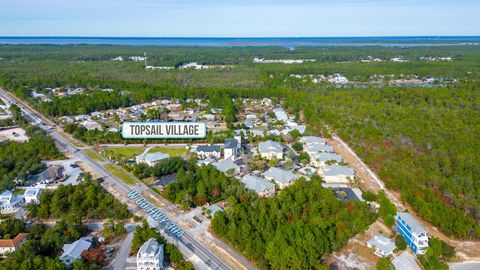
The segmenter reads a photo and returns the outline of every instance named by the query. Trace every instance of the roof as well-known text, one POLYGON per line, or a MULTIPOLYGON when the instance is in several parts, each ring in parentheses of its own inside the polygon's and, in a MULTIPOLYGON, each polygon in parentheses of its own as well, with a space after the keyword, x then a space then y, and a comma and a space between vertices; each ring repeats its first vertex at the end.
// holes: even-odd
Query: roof
POLYGON ((14 248, 28 236, 28 233, 19 233, 15 238, 11 239, 0 239, 0 247, 3 248, 8 248, 6 247, 14 248))
POLYGON ((24 194, 24 196, 38 196, 39 192, 40 194, 40 189, 36 188, 29 188, 28 190, 27 188, 24 194))
POLYGON ((138 159, 147 161, 154 162, 168 158, 170 157, 168 156, 170 155, 159 152, 154 152, 156 153, 150 153, 142 154, 136 157, 138 158, 138 159))
POLYGON ((418 233, 426 233, 426 231, 424 227, 410 214, 407 212, 397 212, 397 216, 398 216, 403 220, 406 222, 413 232, 418 233))
POLYGON ((277 182, 282 183, 284 184, 289 183, 294 180, 300 178, 300 176, 296 174, 291 171, 284 170, 276 167, 272 167, 267 171, 261 174, 267 178, 269 178, 273 179, 277 182))
POLYGON ((60 171, 64 168, 60 165, 55 165, 51 166, 46 169, 36 176, 37 181, 49 180, 58 178, 59 176, 60 178, 60 171))
POLYGON ((3 196, 8 197, 6 196, 10 197, 14 195, 13 194, 10 190, 6 190, 0 194, 1 197, 5 197, 3 196))
POLYGON ((340 155, 333 153, 316 153, 314 157, 315 157, 316 160, 323 161, 328 161, 333 160, 338 162, 342 161, 342 157, 340 155))
POLYGON ((230 160, 222 160, 211 164, 218 170, 222 172, 226 172, 231 169, 238 171, 240 170, 240 166, 239 166, 232 161, 230 160))
POLYGON ((246 187, 247 188, 253 190, 258 193, 264 192, 266 190, 275 186, 274 184, 263 178, 249 174, 244 176, 241 180, 241 181, 246 187))
POLYGON ((206 208, 209 209, 211 213, 211 215, 216 215, 214 214, 220 211, 224 212, 222 211, 225 211, 220 207, 216 205, 211 205, 206 208))
POLYGON ((259 143, 259 151, 265 153, 273 152, 278 153, 283 153, 283 148, 281 144, 280 143, 269 140, 269 141, 259 143))
POLYGON ((300 140, 301 142, 307 144, 324 144, 326 143, 324 139, 320 137, 314 136, 304 136, 300 138, 300 140))
POLYGON ((367 243, 385 252, 385 254, 388 254, 392 252, 396 247, 396 246, 393 240, 381 234, 377 234, 371 239, 367 241, 367 243))
POLYGON ((151 238, 144 243, 143 243, 139 249, 138 254, 140 254, 140 256, 154 256, 161 252, 163 252, 163 244, 159 244, 156 240, 155 238, 151 238))
POLYGON ((347 188, 339 187, 337 188, 332 188, 333 191, 336 198, 345 202, 354 201, 360 201, 360 200, 356 193, 350 188, 347 188))
POLYGON ((354 171, 350 167, 344 166, 333 165, 331 166, 321 166, 321 171, 322 171, 324 176, 331 176, 344 175, 348 177, 354 177, 354 171))
POLYGON ((91 247, 92 243, 84 238, 80 238, 80 239, 72 243, 63 245, 63 253, 60 258, 67 256, 73 257, 77 259, 81 257, 81 253, 85 250, 87 250, 91 247))
POLYGON ((199 145, 197 148, 197 152, 220 152, 221 148, 220 146, 216 145, 199 145))
POLYGON ((318 152, 331 152, 333 151, 333 147, 329 146, 331 145, 323 144, 312 143, 310 144, 306 144, 306 151, 313 153, 318 152))
POLYGON ((238 143, 237 139, 231 138, 226 138, 224 144, 224 148, 228 149, 232 149, 237 147, 238 143))

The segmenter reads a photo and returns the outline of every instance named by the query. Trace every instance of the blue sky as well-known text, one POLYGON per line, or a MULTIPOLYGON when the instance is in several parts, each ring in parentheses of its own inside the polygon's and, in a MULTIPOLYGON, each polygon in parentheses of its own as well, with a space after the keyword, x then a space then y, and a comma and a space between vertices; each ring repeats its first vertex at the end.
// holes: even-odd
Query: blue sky
POLYGON ((234 37, 329 36, 383 36, 428 35, 480 35, 479 0, 336 0, 241 0, 69 0, 0 0, 0 36, 140 36, 163 37, 234 37))

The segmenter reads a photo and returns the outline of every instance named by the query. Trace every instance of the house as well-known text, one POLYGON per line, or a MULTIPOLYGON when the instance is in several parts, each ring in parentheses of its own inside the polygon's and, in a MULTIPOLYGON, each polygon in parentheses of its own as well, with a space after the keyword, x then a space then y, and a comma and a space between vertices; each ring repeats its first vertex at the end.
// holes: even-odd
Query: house
POLYGON ((273 181, 277 183, 280 189, 282 189, 292 184, 294 180, 295 180, 301 177, 291 171, 289 171, 274 167, 271 167, 270 169, 262 174, 266 179, 273 181))
POLYGON ((312 136, 304 136, 300 138, 300 142, 301 142, 307 145, 310 144, 314 145, 317 144, 325 145, 326 143, 325 139, 321 138, 322 137, 312 136))
POLYGON ((90 116, 98 119, 100 119, 104 117, 104 113, 100 112, 93 112, 89 114, 92 115, 90 116))
POLYGON ((0 194, 0 213, 5 214, 12 213, 16 212, 23 203, 24 201, 23 196, 15 196, 11 191, 7 190, 0 194))
POLYGON ((255 126, 255 122, 251 120, 245 120, 243 123, 245 127, 250 129, 254 127, 255 126))
POLYGON ((363 201, 362 196, 361 198, 361 191, 358 189, 356 190, 360 191, 360 193, 357 193, 354 189, 346 187, 332 187, 332 190, 336 198, 340 200, 345 202, 358 201, 363 201))
POLYGON ((226 138, 224 142, 224 159, 226 159, 235 160, 237 156, 239 147, 239 142, 234 138, 226 138))
POLYGON ((67 116, 63 116, 58 119, 63 123, 68 124, 70 124, 74 122, 74 121, 71 117, 67 116))
POLYGON ((263 98, 261 103, 263 104, 261 105, 267 106, 271 106, 272 104, 272 100, 268 98, 263 98))
POLYGON ((215 162, 215 159, 210 157, 207 157, 207 158, 203 160, 199 160, 196 162, 198 166, 211 164, 211 163, 215 162))
POLYGON ((60 260, 66 265, 70 265, 76 260, 81 258, 81 254, 83 251, 88 250, 91 248, 92 244, 91 238, 85 237, 84 237, 72 243, 63 245, 63 252, 61 256, 60 255, 60 260))
POLYGON ((263 129, 249 129, 249 131, 253 138, 254 137, 264 137, 265 135, 265 130, 263 129))
POLYGON ((314 143, 310 144, 305 144, 305 150, 310 156, 313 160, 313 156, 315 153, 324 152, 334 152, 333 147, 327 144, 321 144, 314 143))
POLYGON ((317 152, 313 154, 312 154, 310 158, 313 165, 317 167, 324 166, 330 163, 334 164, 335 163, 339 163, 343 161, 342 157, 339 155, 335 153, 329 153, 317 152))
POLYGON ((136 156, 136 158, 135 159, 137 164, 144 163, 145 163, 149 166, 154 166, 160 161, 164 159, 169 158, 169 156, 170 155, 159 152, 155 152, 157 153, 144 153, 140 155, 136 156))
POLYGON ((34 181, 42 183, 43 182, 48 182, 62 178, 64 176, 62 175, 63 167, 60 165, 52 165, 34 177, 34 181))
POLYGON ((27 188, 24 193, 24 197, 25 203, 33 203, 38 204, 39 202, 39 196, 41 192, 41 189, 35 188, 27 188))
POLYGON ((74 117, 75 121, 89 120, 92 118, 88 115, 79 115, 74 117))
POLYGON ((268 131, 269 135, 278 136, 280 136, 281 132, 277 129, 273 129, 268 131))
POLYGON ((396 247, 396 246, 393 240, 381 234, 377 234, 371 239, 367 241, 367 247, 374 249, 375 251, 374 253, 375 255, 383 258, 393 254, 393 252, 396 247))
POLYGON ((424 227, 411 215, 407 212, 397 212, 395 219, 395 228, 397 231, 404 239, 407 244, 415 253, 420 255, 425 254, 426 250, 429 246, 428 241, 428 235, 424 227))
POLYGON ((284 134, 287 134, 294 130, 297 130, 300 134, 304 134, 306 130, 306 126, 304 125, 296 125, 294 126, 290 126, 285 128, 283 131, 284 134))
POLYGON ((283 159, 283 147, 280 143, 269 140, 269 141, 259 143, 259 151, 262 158, 271 159, 275 159, 273 158, 279 159, 283 159))
POLYGON ((274 114, 278 121, 281 121, 286 122, 288 120, 288 116, 282 108, 277 108, 273 110, 274 114))
POLYGON ((233 174, 237 174, 240 173, 240 166, 236 164, 231 160, 222 160, 211 164, 216 168, 216 169, 224 173, 231 172, 233 172, 233 174))
POLYGON ((353 169, 350 168, 346 166, 342 166, 335 165, 331 166, 321 166, 319 169, 319 173, 325 183, 349 183, 353 180, 355 175, 353 169))
POLYGON ((219 206, 217 205, 211 205, 206 208, 210 213, 210 216, 213 218, 214 217, 216 213, 225 211, 219 206))
POLYGON ((267 180, 263 178, 249 174, 244 176, 241 180, 241 181, 245 186, 248 189, 255 191, 258 195, 262 197, 266 197, 273 196, 275 193, 275 185, 267 180))
POLYGON ((164 251, 164 245, 157 242, 154 238, 150 238, 149 240, 142 244, 137 253, 137 270, 156 270, 163 269, 164 251))
POLYGON ((218 159, 221 158, 221 147, 217 145, 209 144, 211 145, 201 145, 197 146, 196 152, 198 157, 203 158, 211 157, 214 158, 218 159))
POLYGON ((80 125, 84 126, 87 130, 103 130, 102 126, 97 122, 95 121, 86 120, 86 121, 81 122, 80 125))
POLYGON ((15 252, 17 248, 23 243, 27 240, 28 233, 19 233, 15 238, 11 239, 0 239, 0 257, 4 257, 9 253, 15 252))

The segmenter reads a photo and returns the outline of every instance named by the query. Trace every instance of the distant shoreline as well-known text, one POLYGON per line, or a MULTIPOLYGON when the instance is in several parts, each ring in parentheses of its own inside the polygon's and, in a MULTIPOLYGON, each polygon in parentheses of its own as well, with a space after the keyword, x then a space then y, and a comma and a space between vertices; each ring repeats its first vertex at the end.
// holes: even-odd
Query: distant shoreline
POLYGON ((480 36, 387 36, 383 37, 379 36, 367 37, 229 37, 225 38, 221 37, 91 37, 73 36, 69 37, 53 36, 0 36, 0 44, 7 45, 47 44, 54 45, 116 45, 139 46, 198 46, 221 47, 262 46, 277 46, 290 48, 316 46, 385 46, 389 47, 398 46, 402 47, 423 46, 477 45, 480 45, 480 36))

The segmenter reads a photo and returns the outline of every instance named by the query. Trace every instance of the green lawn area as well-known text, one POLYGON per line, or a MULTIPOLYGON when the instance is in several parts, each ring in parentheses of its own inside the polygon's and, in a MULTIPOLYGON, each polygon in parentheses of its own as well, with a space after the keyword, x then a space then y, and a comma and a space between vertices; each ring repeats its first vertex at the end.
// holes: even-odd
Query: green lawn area
POLYGON ((161 152, 165 154, 167 154, 173 157, 174 156, 181 157, 185 157, 187 153, 187 149, 183 148, 154 148, 149 151, 149 153, 161 152))
POLYGON ((125 172, 119 170, 110 164, 108 164, 104 166, 104 167, 111 172, 117 177, 127 184, 130 185, 134 185, 135 183, 134 179, 133 179, 128 175, 124 173, 125 172))
POLYGON ((141 148, 108 148, 105 150, 107 150, 117 156, 120 155, 128 158, 132 158, 143 153, 145 149, 141 148))
POLYGON ((83 152, 91 158, 96 161, 100 161, 99 162, 103 161, 98 154, 91 150, 87 149, 82 151, 83 152))

